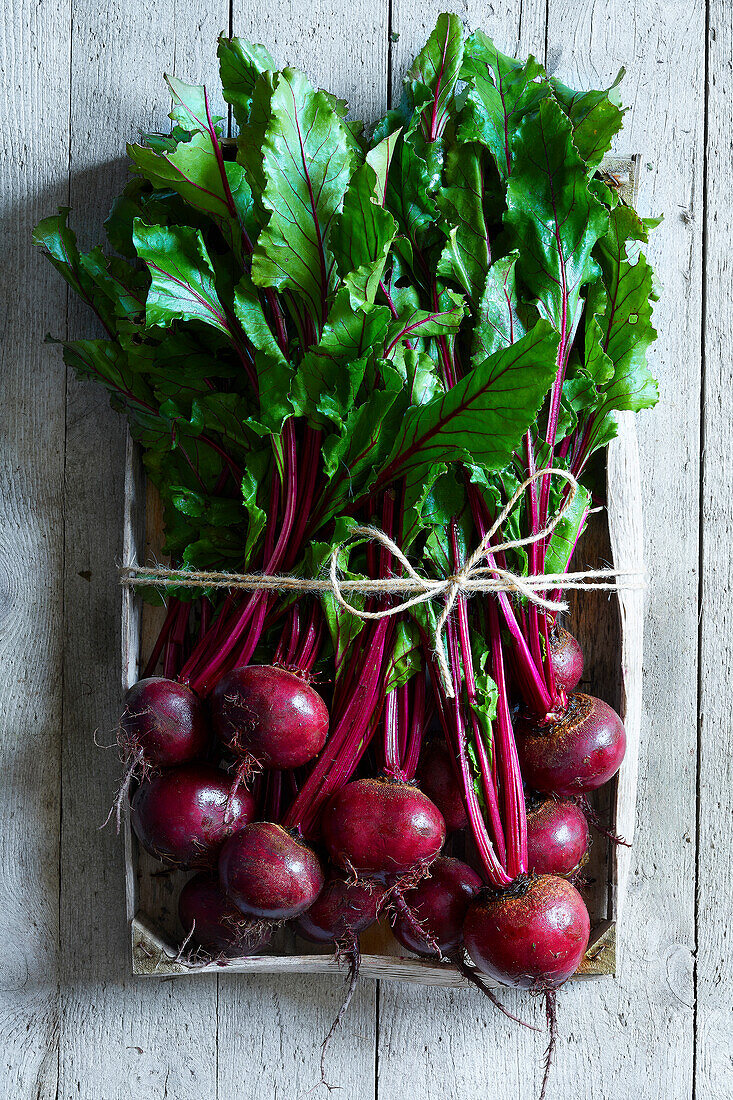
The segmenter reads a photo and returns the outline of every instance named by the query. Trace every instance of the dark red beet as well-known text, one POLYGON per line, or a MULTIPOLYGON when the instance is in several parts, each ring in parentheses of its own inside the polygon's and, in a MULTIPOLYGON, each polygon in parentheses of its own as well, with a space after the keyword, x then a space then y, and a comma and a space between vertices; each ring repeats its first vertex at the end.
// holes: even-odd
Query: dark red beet
POLYGON ((408 920, 398 907, 393 930, 397 940, 410 950, 423 955, 434 955, 438 953, 449 954, 461 945, 463 938, 463 924, 469 904, 483 886, 481 878, 466 864, 455 858, 439 857, 431 864, 429 877, 425 878, 413 889, 401 895, 413 918, 408 920), (426 936, 418 935, 418 925, 425 929, 426 936))
POLYGON ((552 631, 550 637, 550 655, 554 673, 556 687, 569 694, 575 690, 582 677, 584 666, 584 660, 581 648, 576 639, 567 631, 560 627, 555 627, 552 631))
POLYGON ((281 826, 270 822, 257 822, 250 825, 230 838, 224 846, 219 859, 219 874, 224 889, 239 909, 248 916, 271 920, 292 919, 308 909, 315 901, 324 885, 324 874, 319 860, 315 853, 300 840, 294 837, 281 826))
POLYGON ((450 750, 444 741, 433 740, 426 745, 421 754, 417 775, 417 780, 421 789, 436 805, 445 819, 446 828, 449 833, 465 827, 468 822, 461 791, 461 787, 451 760, 450 750))
POLYGON ((127 761, 139 756, 142 767, 162 768, 186 763, 205 753, 209 740, 209 731, 202 702, 189 687, 163 677, 151 677, 139 681, 130 688, 125 699, 125 708, 120 721, 120 744, 127 761))
POLYGON ((602 700, 581 693, 569 696, 566 714, 558 721, 543 726, 520 718, 515 729, 522 776, 527 785, 540 791, 564 795, 578 794, 598 788, 615 775, 623 760, 626 744, 624 727, 617 713, 602 700))
POLYGON ((577 970, 586 949, 590 930, 589 914, 581 896, 571 883, 558 876, 544 875, 519 879, 505 892, 485 891, 470 905, 464 925, 464 943, 476 967, 483 973, 506 985, 535 989, 556 988, 577 970))
POLYGON ((327 737, 329 716, 324 700, 303 678, 291 672, 271 666, 254 665, 232 670, 220 680, 210 697, 215 732, 220 741, 234 753, 264 767, 287 769, 301 766, 313 759, 322 749, 327 737))
POLYGON ((255 815, 256 808, 254 798, 244 786, 239 786, 232 800, 230 820, 225 824, 225 814, 232 781, 224 772, 208 764, 190 764, 167 770, 142 783, 133 797, 131 820, 134 831, 143 847, 162 861, 181 868, 209 867, 215 864, 221 847, 226 838, 249 823, 255 815))
POLYGON ((582 810, 573 802, 551 798, 540 800, 535 806, 528 806, 527 821, 528 870, 537 874, 552 874, 571 877, 580 867, 587 856, 589 842, 588 822, 582 810))
POLYGON ((361 779, 345 785, 329 802, 322 817, 322 835, 333 863, 343 869, 367 874, 400 873, 429 864, 439 852, 445 840, 445 823, 438 809, 425 794, 412 785, 383 779, 361 779))
POLYGON ((372 880, 347 881, 336 874, 332 874, 315 902, 295 923, 298 934, 316 943, 347 943, 371 926, 376 919, 384 896, 384 886, 372 880))
POLYGON ((214 956, 221 955, 232 957, 256 954, 268 945, 272 930, 261 922, 247 921, 227 896, 218 880, 206 871, 197 874, 185 884, 179 897, 178 912, 186 936, 190 935, 190 942, 201 947, 214 956))

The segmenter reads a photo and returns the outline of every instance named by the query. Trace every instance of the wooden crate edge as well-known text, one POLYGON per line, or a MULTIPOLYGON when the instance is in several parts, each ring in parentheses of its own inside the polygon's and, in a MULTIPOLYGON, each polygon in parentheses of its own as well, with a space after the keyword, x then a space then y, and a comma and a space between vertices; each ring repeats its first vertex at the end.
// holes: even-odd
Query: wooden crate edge
MULTIPOLYGON (((128 817, 124 826, 124 848, 126 908, 130 932, 132 974, 139 976, 172 977, 195 973, 340 973, 335 956, 266 956, 193 968, 175 962, 175 953, 137 909, 133 840, 128 817), (145 961, 150 951, 157 960, 155 966, 145 961)), ((615 828, 630 844, 634 836, 641 728, 644 599, 642 591, 630 590, 619 592, 622 643, 621 666, 623 697, 622 715, 627 733, 627 752, 617 780, 614 801, 615 828)), ((637 437, 633 413, 619 414, 619 433, 608 447, 607 472, 609 533, 616 567, 643 572, 642 496, 637 437)), ((586 956, 572 981, 616 976, 619 954, 618 929, 628 888, 632 854, 630 848, 615 846, 611 858, 609 919, 594 927, 586 956)), ((468 985, 462 977, 428 961, 415 958, 364 955, 361 974, 368 977, 458 988, 468 985)), ((145 485, 141 464, 133 443, 128 435, 126 461, 123 545, 123 561, 137 560, 143 544, 145 485)), ((123 690, 128 688, 138 676, 140 601, 130 589, 122 589, 122 613, 123 690)), ((640 154, 630 156, 616 155, 605 158, 601 167, 613 178, 624 201, 634 206, 638 190, 640 154)))

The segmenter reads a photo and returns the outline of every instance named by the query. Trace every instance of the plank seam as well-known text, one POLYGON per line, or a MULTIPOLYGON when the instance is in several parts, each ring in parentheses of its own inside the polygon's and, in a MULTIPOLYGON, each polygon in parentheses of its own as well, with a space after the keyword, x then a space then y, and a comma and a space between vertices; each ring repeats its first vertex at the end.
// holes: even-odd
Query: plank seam
MULTIPOLYGON (((60 675, 60 730, 58 779, 59 787, 58 874, 59 889, 58 894, 57 1002, 57 1011, 59 1015, 57 1038, 56 1100, 60 1100, 61 1082, 61 1028, 63 1021, 62 985, 63 945, 63 840, 64 756, 66 663, 65 654, 62 647, 60 675)), ((62 624, 66 618, 66 564, 67 522, 66 505, 69 378, 69 367, 64 370, 64 390, 63 394, 64 410, 63 453, 61 495, 61 538, 62 556, 60 572, 60 601, 62 624)), ((67 140, 68 155, 67 164, 67 206, 71 207, 72 179, 72 122, 73 68, 73 37, 74 23, 73 6, 69 4, 69 39, 68 54, 69 82, 67 140)), ((66 339, 70 339, 70 289, 67 285, 65 294, 64 325, 66 339)))
MULTIPOLYGON (((548 64, 549 32, 550 18, 549 6, 550 8, 550 0, 546 0, 545 7, 545 17, 544 40, 544 56, 543 60, 546 68, 548 64)), ((521 28, 521 11, 520 13, 520 30, 521 28)))
POLYGON ((387 49, 386 93, 386 102, 388 111, 392 109, 392 89, 393 67, 393 0, 388 0, 387 9, 387 32, 388 36, 387 49))
POLYGON ((705 419, 706 375, 707 290, 705 277, 708 245, 708 156, 709 122, 710 0, 706 0, 704 27, 704 62, 703 81, 704 95, 702 149, 703 154, 701 216, 702 222, 701 251, 701 321, 700 344, 700 388, 698 518, 698 615, 696 708, 697 718, 696 763, 695 853, 693 953, 692 1076, 691 1100, 697 1099, 698 1025, 698 969, 700 893, 699 887, 701 818, 702 793, 701 789, 702 769, 703 620, 704 578, 705 556, 704 498, 706 467, 706 424, 705 419))
POLYGON ((380 1022, 380 995, 381 985, 380 981, 376 981, 375 1004, 375 1027, 374 1082, 374 1100, 379 1100, 379 1054, 380 1044, 379 1040, 380 1022))

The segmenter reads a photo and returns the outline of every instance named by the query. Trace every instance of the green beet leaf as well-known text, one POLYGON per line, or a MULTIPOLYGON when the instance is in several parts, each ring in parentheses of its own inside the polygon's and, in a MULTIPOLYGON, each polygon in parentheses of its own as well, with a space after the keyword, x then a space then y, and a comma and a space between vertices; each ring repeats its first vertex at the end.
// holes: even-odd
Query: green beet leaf
POLYGON ((350 293, 352 305, 356 307, 374 304, 391 245, 397 229, 394 218, 384 207, 389 166, 399 133, 388 136, 368 153, 366 163, 355 172, 345 196, 342 211, 335 215, 331 237, 331 243, 340 273, 350 293))
POLYGON ((147 226, 138 219, 135 223, 134 238, 137 253, 146 264, 151 276, 151 286, 147 297, 146 316, 148 325, 168 326, 175 320, 200 321, 228 335, 230 331, 224 308, 216 292, 213 266, 200 231, 179 227, 147 226))
POLYGON ((437 309, 427 310, 412 308, 400 316, 398 320, 391 324, 387 336, 386 356, 391 355, 402 341, 415 341, 437 336, 452 336, 458 331, 465 312, 465 302, 451 290, 444 293, 437 309))
POLYGON ((384 675, 385 687, 385 695, 406 684, 422 667, 422 659, 419 633, 412 619, 405 619, 399 618, 397 622, 393 647, 384 675))
POLYGON ((418 109, 420 130, 426 143, 435 143, 441 136, 447 123, 460 72, 464 49, 463 27, 457 15, 443 13, 438 18, 435 29, 408 72, 405 82, 418 109))
POLYGON ((386 483, 398 475, 412 474, 435 462, 472 460, 490 469, 499 470, 509 462, 514 449, 534 419, 554 377, 558 338, 548 323, 541 319, 531 332, 510 347, 497 351, 447 392, 424 405, 410 409, 405 419, 389 458, 379 476, 380 483, 386 483))
POLYGON ((236 37, 229 39, 222 35, 219 39, 217 53, 219 60, 221 82, 225 101, 231 106, 234 117, 240 129, 249 121, 253 95, 256 82, 262 73, 276 70, 276 64, 265 47, 236 37))
POLYGON ((484 32, 477 30, 467 41, 461 77, 468 85, 463 123, 459 132, 460 141, 479 141, 491 151, 502 179, 506 180, 512 171, 514 158, 513 145, 518 128, 525 117, 535 115, 541 101, 551 94, 543 68, 532 56, 524 63, 502 54, 484 32))
POLYGON ((481 147, 476 144, 458 144, 451 145, 447 154, 444 175, 445 183, 438 200, 442 221, 441 227, 449 236, 437 266, 437 274, 455 280, 466 294, 474 309, 489 267, 488 233, 483 204, 485 189, 481 147))
POLYGON ((625 74, 623 67, 609 89, 598 91, 577 92, 567 87, 555 78, 550 78, 550 84, 555 98, 571 120, 573 131, 573 141, 580 155, 590 169, 597 167, 610 148, 613 139, 622 127, 624 111, 616 101, 615 91, 625 74))
POLYGON ((390 318, 389 309, 385 306, 353 308, 353 298, 345 286, 339 291, 322 332, 319 342, 307 352, 298 368, 294 383, 294 397, 298 407, 309 411, 310 417, 316 425, 322 425, 325 417, 340 425, 353 407, 365 372, 368 356, 384 343, 390 318))
POLYGON ((304 76, 287 68, 278 78, 270 102, 270 115, 262 146, 263 170, 266 180, 261 202, 271 215, 258 240, 252 261, 252 279, 256 285, 290 292, 299 298, 319 332, 325 322, 335 282, 336 266, 328 241, 334 216, 341 207, 352 172, 352 156, 345 126, 323 93, 314 91, 304 76))
POLYGON ((511 229, 520 253, 518 270, 527 289, 536 301, 541 314, 549 319, 561 335, 561 356, 566 355, 582 308, 581 294, 584 287, 598 278, 600 270, 592 255, 596 243, 608 228, 608 210, 589 192, 585 165, 573 145, 571 123, 553 99, 545 99, 539 105, 538 114, 526 117, 518 129, 513 146, 514 166, 508 183, 506 223, 511 229))
POLYGON ((642 253, 629 258, 629 242, 646 240, 646 229, 636 213, 628 207, 620 205, 611 213, 608 233, 599 241, 596 252, 601 267, 603 281, 589 297, 589 310, 594 316, 586 335, 586 367, 597 383, 598 395, 596 405, 592 411, 586 453, 605 444, 615 433, 614 413, 618 411, 637 412, 654 406, 658 399, 658 386, 647 365, 647 349, 657 336, 652 321, 652 303, 656 298, 653 270, 642 253))
MULTIPOLYGON (((189 85, 175 77, 165 74, 165 80, 169 87, 173 100, 173 107, 169 116, 176 126, 184 133, 201 133, 219 137, 223 130, 223 116, 212 115, 206 87, 198 85, 189 85)), ((174 128, 175 137, 179 136, 174 128)))
POLYGON ((241 256, 243 249, 243 231, 251 235, 258 231, 253 216, 253 199, 243 168, 237 163, 223 161, 217 139, 215 145, 210 132, 194 132, 189 141, 180 143, 171 151, 157 152, 140 145, 128 145, 128 152, 137 169, 156 189, 173 189, 193 208, 211 216, 236 254, 241 256))
MULTIPOLYGON (((579 534, 587 516, 590 505, 590 494, 584 487, 580 486, 570 506, 548 539, 546 546, 544 572, 549 574, 565 572, 567 568, 579 534)), ((550 515, 559 508, 561 495, 557 490, 551 498, 550 515)))
POLYGON ((499 349, 509 346, 524 335, 525 329, 518 312, 518 301, 516 283, 516 269, 519 253, 515 251, 493 263, 488 272, 479 303, 475 327, 473 332, 472 363, 475 367, 499 349))

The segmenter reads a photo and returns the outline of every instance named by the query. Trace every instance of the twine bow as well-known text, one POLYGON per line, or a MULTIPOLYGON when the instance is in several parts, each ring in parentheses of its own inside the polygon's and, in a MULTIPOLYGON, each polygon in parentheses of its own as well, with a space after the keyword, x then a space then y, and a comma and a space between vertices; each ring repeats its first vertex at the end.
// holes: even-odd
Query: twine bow
MULTIPOLYGON (((454 698, 452 678, 444 641, 444 630, 459 594, 502 592, 518 592, 537 607, 554 612, 567 611, 566 601, 546 599, 541 592, 560 584, 565 588, 586 587, 589 579, 617 577, 625 574, 612 570, 594 570, 581 573, 545 574, 524 577, 499 566, 494 561, 482 562, 501 553, 540 542, 552 533, 572 506, 580 485, 568 470, 553 467, 540 470, 531 475, 519 486, 482 539, 479 545, 458 572, 443 578, 429 578, 418 573, 397 544, 382 530, 373 526, 355 527, 352 532, 354 538, 367 537, 383 546, 397 559, 407 575, 399 591, 402 595, 414 590, 416 594, 396 605, 372 613, 355 607, 343 597, 343 585, 338 576, 338 559, 344 543, 334 549, 330 558, 329 579, 335 600, 345 610, 362 619, 376 620, 405 612, 411 607, 436 599, 443 599, 443 607, 436 623, 433 640, 436 659, 447 697, 454 698), (541 530, 521 539, 510 539, 491 546, 491 540, 503 526, 527 488, 537 479, 555 475, 568 483, 570 491, 559 509, 541 530)), ((599 583, 590 586, 616 588, 617 584, 599 583)), ((363 586, 356 591, 375 590, 363 586)))
POLYGON ((402 613, 414 606, 437 599, 443 599, 443 607, 436 623, 433 640, 437 663, 448 697, 454 698, 451 674, 443 637, 447 621, 460 594, 503 592, 518 592, 537 607, 554 612, 567 611, 566 601, 547 599, 541 592, 558 587, 570 590, 588 588, 613 591, 646 587, 644 576, 637 571, 605 569, 588 570, 580 572, 521 576, 489 560, 501 553, 541 542, 553 532, 572 506, 580 486, 572 474, 560 468, 546 468, 533 473, 519 486, 474 551, 459 571, 446 577, 432 578, 420 574, 392 538, 379 528, 371 525, 354 527, 348 540, 333 548, 329 562, 328 579, 260 574, 238 574, 215 571, 201 572, 129 565, 120 569, 120 583, 126 586, 223 588, 253 591, 286 591, 321 595, 329 592, 342 609, 363 620, 377 620, 402 613), (558 510, 540 531, 521 539, 509 539, 492 546, 491 541, 501 529, 523 494, 535 480, 555 475, 568 483, 569 492, 558 510), (339 580, 339 557, 356 539, 369 539, 387 549, 402 567, 405 575, 377 579, 339 580), (399 595, 409 597, 400 603, 374 611, 357 608, 345 599, 345 591, 366 595, 399 595))

